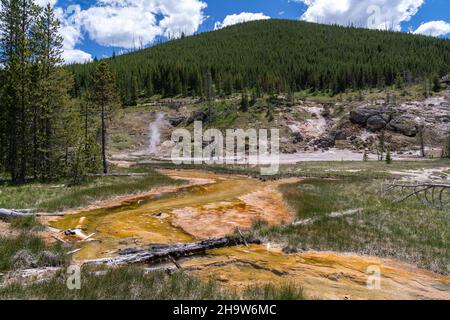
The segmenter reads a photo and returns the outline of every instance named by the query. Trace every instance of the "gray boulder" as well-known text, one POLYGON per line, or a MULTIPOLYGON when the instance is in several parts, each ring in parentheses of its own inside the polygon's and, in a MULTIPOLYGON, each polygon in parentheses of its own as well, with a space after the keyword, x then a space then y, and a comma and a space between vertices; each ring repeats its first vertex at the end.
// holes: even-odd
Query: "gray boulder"
POLYGON ((178 126, 186 120, 186 117, 182 116, 176 116, 168 118, 169 123, 173 126, 176 127, 178 126))
MULTIPOLYGON (((395 111, 390 107, 382 106, 361 106, 356 108, 350 112, 350 118, 351 122, 357 124, 361 125, 366 126, 369 119, 378 116, 385 120, 389 118, 395 111)), ((378 121, 376 122, 381 122, 377 119, 373 119, 378 121)))
POLYGON ((297 132, 293 134, 292 143, 297 144, 304 141, 304 138, 300 132, 297 132))
POLYGON ((376 132, 384 129, 402 134, 409 137, 415 137, 418 132, 418 125, 412 116, 397 113, 392 107, 384 106, 362 106, 353 110, 350 114, 350 120, 354 123, 366 127, 370 130, 376 132))
POLYGON ((193 112, 188 120, 188 124, 190 124, 196 121, 200 121, 205 122, 207 121, 209 116, 208 115, 207 113, 201 110, 198 110, 193 112))
POLYGON ((314 141, 313 144, 319 148, 324 149, 328 148, 332 148, 335 146, 336 142, 335 143, 335 138, 331 136, 324 136, 326 137, 322 137, 314 141))
POLYGON ((373 109, 369 109, 364 107, 358 107, 350 112, 350 120, 354 123, 362 125, 366 125, 368 119, 379 114, 377 110, 373 109))
POLYGON ((387 117, 384 115, 375 115, 368 118, 366 125, 369 130, 374 131, 379 131, 385 128, 389 121, 389 117, 387 117))
POLYGON ((450 77, 449 75, 445 75, 447 76, 442 77, 442 82, 443 82, 448 85, 450 85, 450 77))
POLYGON ((341 140, 341 141, 345 140, 349 137, 349 133, 343 130, 337 130, 331 133, 335 136, 335 140, 341 140))
POLYGON ((410 117, 405 115, 400 115, 402 116, 397 116, 393 117, 393 118, 386 127, 386 129, 392 131, 397 132, 409 137, 415 137, 417 134, 419 130, 418 125, 415 120, 410 117))
POLYGON ((32 252, 26 249, 22 249, 22 250, 17 251, 15 255, 11 258, 11 262, 13 266, 14 269, 22 269, 33 268, 37 267, 37 261, 32 252))

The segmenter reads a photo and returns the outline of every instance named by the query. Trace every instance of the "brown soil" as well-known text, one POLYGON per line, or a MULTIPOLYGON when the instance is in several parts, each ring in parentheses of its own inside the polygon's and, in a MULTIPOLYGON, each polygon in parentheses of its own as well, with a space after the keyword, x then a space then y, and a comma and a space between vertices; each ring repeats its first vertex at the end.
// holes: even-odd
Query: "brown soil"
POLYGON ((18 235, 18 232, 11 227, 10 224, 4 221, 0 220, 0 237, 14 237, 18 235))

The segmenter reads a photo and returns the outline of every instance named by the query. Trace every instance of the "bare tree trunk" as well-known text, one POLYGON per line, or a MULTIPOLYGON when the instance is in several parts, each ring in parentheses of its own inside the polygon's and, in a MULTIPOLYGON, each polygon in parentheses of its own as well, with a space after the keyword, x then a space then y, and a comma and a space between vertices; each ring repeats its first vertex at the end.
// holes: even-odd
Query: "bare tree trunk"
POLYGON ((105 114, 105 110, 104 103, 102 103, 101 119, 101 123, 102 129, 101 128, 102 134, 101 132, 102 138, 102 153, 103 169, 103 173, 106 174, 108 173, 107 161, 106 156, 106 133, 105 114))

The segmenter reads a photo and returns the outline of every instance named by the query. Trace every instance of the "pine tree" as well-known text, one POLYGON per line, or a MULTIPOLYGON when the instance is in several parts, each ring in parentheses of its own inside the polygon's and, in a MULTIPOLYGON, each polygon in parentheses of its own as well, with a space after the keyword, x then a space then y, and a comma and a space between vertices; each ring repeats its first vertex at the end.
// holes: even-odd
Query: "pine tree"
MULTIPOLYGON (((258 21, 218 31, 150 47, 134 54, 121 55, 109 60, 111 69, 118 77, 120 95, 126 99, 129 95, 131 75, 138 75, 138 93, 143 93, 148 85, 146 79, 150 78, 154 89, 152 93, 174 96, 180 94, 180 88, 185 94, 205 96, 205 67, 210 70, 219 94, 229 95, 247 88, 256 88, 258 97, 269 93, 287 92, 289 84, 292 90, 328 91, 333 94, 344 92, 348 89, 361 90, 378 87, 382 89, 396 85, 401 88, 406 81, 409 85, 415 79, 429 78, 433 72, 440 74, 450 68, 450 41, 442 39, 420 39, 414 35, 402 33, 388 33, 370 30, 354 29, 290 21, 258 21), (293 42, 288 39, 303 38, 302 42, 293 42), (290 37, 279 37, 278 34, 290 34, 290 37), (252 50, 242 50, 247 46, 251 46, 252 50), (328 33, 329 37, 317 36, 328 33), (312 43, 309 47, 301 43, 312 43)), ((78 81, 90 85, 90 77, 94 72, 96 63, 74 65, 67 68, 75 72, 78 81)), ((357 93, 353 98, 359 98, 357 93)))
POLYGON ((386 155, 386 164, 391 164, 393 160, 392 158, 390 149, 388 149, 386 155))
POLYGON ((6 128, 6 117, 5 117, 7 110, 4 102, 2 98, 5 93, 3 93, 5 80, 4 79, 4 73, 0 68, 0 173, 6 172, 5 163, 6 163, 7 147, 7 136, 5 128, 6 128))
POLYGON ((84 92, 82 96, 79 100, 79 108, 83 126, 82 130, 83 144, 83 157, 80 156, 80 159, 84 161, 84 166, 88 172, 92 173, 96 172, 99 168, 99 157, 100 151, 96 142, 96 138, 99 127, 99 122, 96 115, 95 108, 92 102, 89 92, 84 92))
POLYGON ((446 144, 445 149, 446 153, 446 157, 449 158, 450 158, 450 133, 449 133, 446 144))
POLYGON ((395 81, 395 85, 398 90, 400 90, 404 89, 405 83, 403 76, 401 74, 397 74, 395 81))
POLYGON ((107 141, 107 133, 108 123, 114 111, 119 105, 119 98, 117 94, 117 90, 116 81, 111 72, 108 65, 104 60, 103 62, 98 63, 96 71, 94 75, 92 94, 92 100, 100 115, 101 127, 101 147, 102 157, 103 173, 108 174, 108 169, 106 153, 107 141))
POLYGON ((379 137, 378 145, 377 149, 379 157, 379 161, 383 161, 384 157, 385 147, 385 132, 383 129, 380 133, 378 139, 379 137))
POLYGON ((152 77, 149 75, 145 83, 145 96, 148 97, 152 97, 154 94, 154 89, 152 77))
POLYGON ((369 160, 369 158, 367 150, 365 150, 363 156, 363 160, 364 162, 368 162, 369 160))
POLYGON ((425 98, 426 98, 430 97, 431 93, 430 94, 430 89, 431 87, 430 82, 428 78, 427 78, 423 81, 422 86, 422 93, 425 98))
POLYGON ((0 30, 1 64, 2 62, 5 83, 2 100, 4 101, 6 142, 8 149, 6 159, 6 169, 10 172, 12 183, 24 183, 27 177, 28 164, 31 150, 29 118, 32 118, 31 109, 32 96, 34 88, 32 84, 33 48, 30 36, 34 18, 38 13, 38 7, 30 0, 2 0, 1 4, 2 8, 0 12, 0 30))
POLYGON ((240 107, 240 111, 245 112, 247 112, 249 107, 249 101, 248 96, 246 92, 244 92, 243 94, 242 92, 240 107))
POLYGON ((206 79, 205 79, 207 99, 208 103, 208 121, 210 125, 212 124, 213 112, 212 108, 213 90, 212 75, 210 70, 209 69, 206 73, 206 79))
POLYGON ((290 86, 289 87, 287 97, 287 101, 290 106, 291 104, 291 106, 295 104, 295 95, 294 90, 295 84, 294 84, 290 86))
POLYGON ((432 85, 432 90, 435 92, 440 92, 442 88, 441 84, 441 80, 437 74, 433 74, 431 81, 432 85))
POLYGON ((59 23, 50 5, 42 8, 34 4, 33 0, 1 0, 2 9, 0 13, 0 55, 2 66, 0 73, 2 80, 0 87, 0 106, 1 110, 0 125, 1 150, 6 153, 1 159, 4 170, 10 174, 13 183, 22 183, 31 178, 49 179, 66 175, 69 171, 71 155, 78 146, 80 121, 80 117, 69 94, 74 88, 74 80, 72 75, 61 67, 62 61, 62 38, 59 34, 59 23))
POLYGON ((138 87, 139 87, 138 83, 137 76, 133 74, 131 78, 129 92, 129 94, 126 105, 129 106, 133 106, 137 105, 138 95, 139 97, 138 87))
POLYGON ((361 90, 359 90, 358 93, 358 101, 364 101, 364 96, 361 90))
POLYGON ((60 24, 53 11, 49 3, 41 12, 32 30, 32 34, 35 50, 38 78, 36 82, 37 93, 35 97, 35 112, 39 115, 39 119, 34 119, 35 125, 34 136, 37 137, 35 147, 39 148, 35 153, 34 160, 37 164, 42 178, 51 178, 61 158, 61 150, 59 150, 57 131, 53 126, 59 116, 63 116, 61 104, 69 102, 68 92, 73 86, 73 77, 59 68, 63 62, 62 55, 62 47, 63 39, 59 32, 60 24))
POLYGON ((421 157, 424 158, 425 158, 426 155, 425 150, 425 127, 422 125, 421 125, 418 131, 418 137, 420 149, 421 157))
POLYGON ((258 97, 257 99, 257 95, 255 90, 254 89, 252 92, 252 96, 250 101, 250 105, 253 107, 255 105, 256 105, 258 97))

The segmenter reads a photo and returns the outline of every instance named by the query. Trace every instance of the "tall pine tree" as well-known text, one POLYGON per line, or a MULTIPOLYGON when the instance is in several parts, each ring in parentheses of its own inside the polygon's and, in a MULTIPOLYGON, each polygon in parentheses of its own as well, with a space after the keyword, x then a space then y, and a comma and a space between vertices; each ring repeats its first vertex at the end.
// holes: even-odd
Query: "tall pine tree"
POLYGON ((0 0, 2 8, 0 12, 0 61, 2 65, 0 72, 2 83, 0 87, 0 138, 2 155, 0 158, 3 170, 10 174, 13 183, 22 183, 31 178, 50 179, 69 174, 74 158, 74 150, 79 149, 81 130, 80 114, 69 94, 74 88, 73 76, 62 68, 62 38, 59 34, 59 23, 50 5, 42 9, 31 0, 0 0))
POLYGON ((105 61, 98 63, 94 76, 93 81, 92 100, 100 116, 101 126, 101 147, 102 155, 103 173, 106 174, 108 173, 107 157, 106 156, 107 133, 108 123, 114 111, 119 105, 119 97, 117 94, 117 88, 116 81, 111 72, 108 65, 105 61))
POLYGON ((31 37, 31 30, 34 18, 38 13, 38 7, 30 0, 1 0, 2 9, 0 13, 0 43, 5 85, 2 98, 5 110, 5 131, 7 148, 5 166, 10 175, 13 183, 25 183, 30 153, 30 128, 29 124, 33 87, 32 83, 33 49, 33 43, 31 37))

